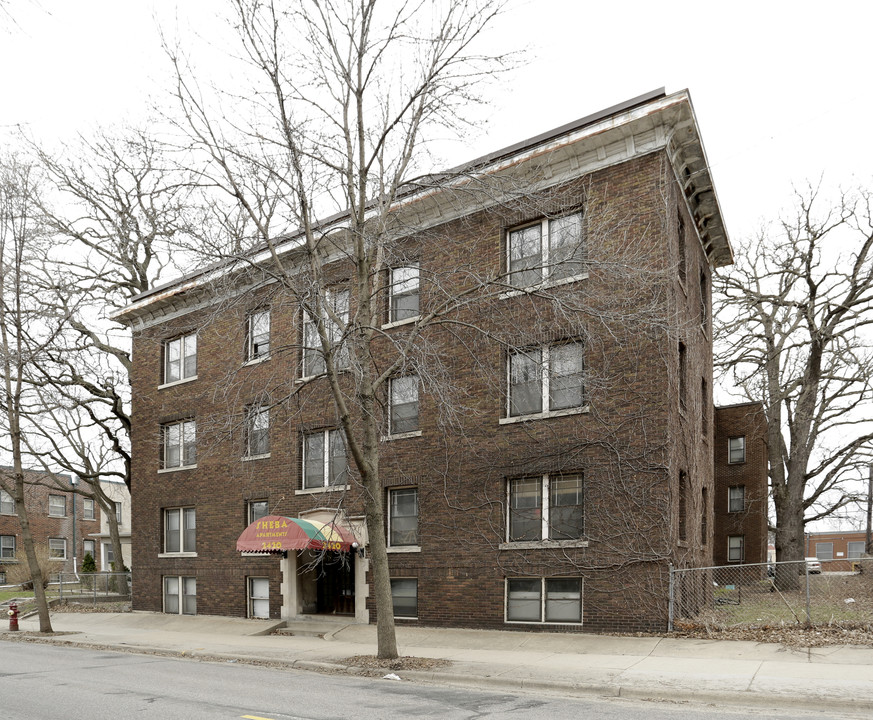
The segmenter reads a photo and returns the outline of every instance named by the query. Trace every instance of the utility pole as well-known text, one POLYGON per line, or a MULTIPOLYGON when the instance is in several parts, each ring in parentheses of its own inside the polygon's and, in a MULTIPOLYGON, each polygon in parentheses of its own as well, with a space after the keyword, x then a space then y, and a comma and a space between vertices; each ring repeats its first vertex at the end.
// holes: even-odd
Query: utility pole
POLYGON ((865 551, 868 556, 873 556, 873 462, 868 467, 868 483, 867 514, 866 537, 865 551))

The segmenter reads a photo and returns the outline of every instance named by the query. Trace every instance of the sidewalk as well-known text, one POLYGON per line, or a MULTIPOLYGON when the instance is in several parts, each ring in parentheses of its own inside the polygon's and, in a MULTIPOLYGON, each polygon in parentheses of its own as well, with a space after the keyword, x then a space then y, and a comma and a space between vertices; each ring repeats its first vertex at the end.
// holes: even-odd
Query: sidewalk
MULTIPOLYGON (((454 685, 506 692, 528 691, 725 704, 765 708, 796 708, 869 716, 873 709, 873 647, 840 646, 795 650, 778 645, 750 642, 590 635, 397 627, 400 655, 446 659, 450 665, 430 671, 393 671, 404 680, 454 685)), ((364 671, 345 662, 350 657, 375 654, 375 626, 322 622, 299 623, 299 632, 324 632, 323 636, 269 634, 283 624, 273 621, 203 616, 180 616, 137 612, 129 613, 54 613, 51 621, 56 632, 74 633, 51 638, 55 644, 94 645, 191 657, 267 662, 308 670, 330 670, 360 674, 364 671)), ((21 631, 37 631, 36 617, 21 621, 21 631)), ((11 639, 5 628, 0 640, 11 639)))

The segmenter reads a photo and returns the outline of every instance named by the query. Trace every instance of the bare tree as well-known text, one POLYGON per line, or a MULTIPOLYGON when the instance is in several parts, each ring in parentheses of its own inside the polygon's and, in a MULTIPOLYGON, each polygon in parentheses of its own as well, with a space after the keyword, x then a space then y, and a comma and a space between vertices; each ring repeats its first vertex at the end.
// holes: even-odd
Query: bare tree
POLYGON ((873 221, 870 192, 844 193, 829 208, 816 187, 797 194, 795 212, 775 225, 766 227, 737 253, 738 261, 718 278, 716 324, 720 344, 717 365, 748 399, 762 402, 767 416, 770 484, 776 514, 774 530, 777 560, 801 560, 804 555, 804 529, 807 523, 836 515, 858 501, 858 491, 849 483, 863 477, 862 452, 873 439, 866 407, 873 397, 873 366, 869 327, 873 322, 873 221))

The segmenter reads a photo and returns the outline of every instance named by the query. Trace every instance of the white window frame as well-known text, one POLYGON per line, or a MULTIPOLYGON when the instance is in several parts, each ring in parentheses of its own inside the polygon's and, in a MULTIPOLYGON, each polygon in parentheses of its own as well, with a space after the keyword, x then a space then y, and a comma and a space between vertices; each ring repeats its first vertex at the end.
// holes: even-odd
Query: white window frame
POLYGON ((740 563, 744 562, 745 556, 745 540, 744 535, 731 535, 727 537, 727 561, 733 563, 740 563))
POLYGON ((247 579, 247 595, 248 617, 252 618, 269 619, 270 615, 269 608, 269 577, 249 576, 247 579), (262 587, 266 584, 267 595, 255 594, 259 592, 255 587, 258 586, 262 587), (256 614, 255 607, 263 608, 264 602, 266 605, 266 614, 256 614))
MULTIPOLYGON (((415 610, 414 614, 398 614, 394 609, 394 615, 395 619, 410 620, 418 619, 419 611, 418 577, 398 577, 396 578, 391 578, 392 604, 392 610, 395 605, 395 585, 405 584, 407 587, 414 586, 415 610)), ((406 595, 402 597, 414 597, 411 595, 406 595)))
POLYGON ((271 326, 270 308, 261 308, 249 314, 246 319, 246 353, 245 358, 247 363, 258 362, 270 358, 271 326))
POLYGON ((96 540, 85 539, 83 542, 83 559, 86 554, 90 553, 93 559, 97 560, 96 555, 96 540), (90 543, 90 550, 88 549, 90 543))
POLYGON ((118 501, 113 501, 113 507, 118 527, 123 527, 123 506, 122 502, 118 501))
POLYGON ((4 490, 0 490, 0 514, 9 515, 16 515, 15 511, 14 500, 11 494, 4 490))
MULTIPOLYGON (((398 548, 411 549, 420 547, 419 524, 420 511, 419 498, 419 491, 418 487, 398 487, 396 488, 389 488, 387 496, 388 504, 388 527, 387 544, 389 548, 398 548), (410 542, 395 541, 395 518, 409 518, 415 517, 414 540, 410 542), (402 494, 408 495, 414 493, 414 503, 415 511, 414 515, 397 515, 394 511, 396 507, 394 499, 402 494)), ((411 530, 406 530, 405 534, 411 533, 411 530)))
POLYGON ((816 542, 816 550, 815 557, 820 561, 834 560, 834 541, 829 541, 827 542, 816 542))
POLYGON ((17 541, 16 535, 0 535, 0 560, 12 560, 16 559, 17 541))
POLYGON ((187 382, 197 378, 197 348, 198 340, 195 332, 165 341, 163 345, 163 382, 161 387, 187 382), (177 347, 179 355, 178 359, 171 360, 171 356, 177 347), (178 369, 175 373, 171 369, 174 363, 178 363, 178 369))
POLYGON ((866 551, 866 541, 847 541, 847 559, 859 559, 863 557, 866 551))
POLYGON ((512 352, 507 356, 506 369, 506 398, 505 417, 500 419, 501 424, 569 415, 587 412, 588 408, 584 384, 585 370, 584 342, 576 341, 558 343, 512 352), (560 349, 569 347, 576 347, 580 368, 567 376, 579 375, 581 382, 581 399, 578 405, 556 408, 552 408, 552 385, 555 375, 551 370, 560 349), (539 388, 540 410, 531 412, 513 412, 513 389, 523 384, 513 381, 513 361, 516 357, 529 359, 534 365, 534 370, 538 376, 535 381, 539 388))
POLYGON ((162 552, 160 556, 196 556, 197 531, 196 510, 193 506, 164 508, 162 512, 163 532, 162 552), (171 529, 170 517, 178 516, 178 528, 171 529), (169 549, 177 544, 179 549, 169 549), (188 533, 193 530, 193 538, 188 533))
POLYGON ((62 518, 67 516, 66 509, 66 501, 67 499, 65 495, 60 495, 50 494, 48 500, 48 517, 62 518), (61 513, 57 512, 58 500, 62 506, 61 513))
POLYGON ((300 492, 318 492, 347 489, 349 480, 349 469, 347 451, 345 447, 345 439, 340 429, 328 429, 303 434, 303 473, 300 492), (307 485, 307 466, 310 460, 309 456, 310 452, 308 440, 317 436, 322 436, 321 462, 322 468, 322 483, 318 485, 307 485), (342 443, 343 455, 346 459, 345 470, 339 474, 336 482, 331 482, 331 460, 336 456, 332 451, 338 441, 342 443))
MULTIPOLYGON (((308 313, 304 311, 302 353, 302 380, 320 376, 326 373, 326 361, 324 357, 316 320, 308 313)), ((348 368, 349 364, 348 346, 342 340, 345 328, 335 322, 323 307, 322 314, 330 343, 335 349, 333 354, 335 370, 343 370, 348 368)), ((347 327, 349 321, 350 299, 350 290, 341 290, 327 289, 324 300, 343 325, 347 327)))
POLYGON ((728 464, 741 464, 746 462, 746 449, 745 436, 736 436, 728 438, 728 464), (739 459, 734 459, 735 455, 739 455, 739 459))
POLYGON ((389 296, 389 304, 388 308, 389 318, 385 327, 392 327, 413 322, 420 317, 420 264, 416 262, 390 269, 389 296), (404 298, 412 298, 416 299, 416 308, 413 314, 404 315, 408 310, 400 312, 395 301, 404 298))
POLYGON ((196 444, 196 419, 186 419, 161 425, 161 440, 162 454, 159 472, 165 472, 185 469, 196 468, 197 459, 196 444), (178 463, 169 464, 168 458, 172 449, 176 449, 178 453, 178 463), (171 446, 171 436, 174 432, 178 434, 178 442, 171 446))
MULTIPOLYGON (((584 212, 579 210, 551 218, 545 217, 537 221, 509 229, 506 233, 506 255, 507 283, 514 288, 517 293, 546 285, 553 285, 573 282, 588 277, 585 269, 586 257, 585 227, 584 212), (554 263, 553 259, 558 245, 552 242, 553 232, 559 225, 578 218, 579 240, 577 251, 580 257, 573 258, 577 253, 571 252, 566 261, 579 263, 583 266, 576 271, 565 275, 561 271, 566 266, 554 263), (521 238, 523 234, 529 235, 534 230, 538 231, 538 239, 539 253, 518 258, 517 263, 527 258, 533 258, 536 264, 529 267, 520 267, 514 270, 513 251, 516 238, 521 238), (516 280, 515 273, 529 272, 537 276, 536 282, 530 283, 516 280)), ((556 261, 563 264, 563 259, 556 261)))
POLYGON ((196 577, 190 576, 162 576, 162 594, 163 612, 166 614, 179 614, 196 615, 196 577), (171 594, 168 589, 168 584, 176 583, 176 591, 172 593, 175 597, 178 609, 173 611, 169 610, 167 600, 171 594), (193 598, 193 612, 186 612, 186 608, 190 608, 191 598, 193 598), (194 593, 186 592, 193 586, 194 593))
POLYGON ((250 459, 265 458, 270 456, 270 411, 269 407, 259 406, 251 406, 246 409, 245 426, 245 459, 250 459), (265 448, 261 447, 253 447, 253 438, 256 432, 263 433, 265 448))
MULTIPOLYGON (((567 625, 579 626, 583 624, 584 616, 584 579, 580 577, 507 577, 505 580, 504 621, 509 624, 567 625), (534 587, 539 584, 537 600, 539 604, 538 619, 528 618, 511 617, 510 593, 513 581, 520 581, 525 582, 534 587), (554 615, 550 617, 550 610, 554 610, 548 603, 553 602, 566 602, 568 598, 555 596, 568 593, 554 589, 549 591, 549 581, 557 582, 564 581, 578 581, 578 620, 554 619, 554 615)), ((577 595, 573 591, 571 595, 577 595)), ((529 600, 534 600, 533 596, 529 600)))
POLYGON ((91 498, 83 498, 83 520, 96 520, 96 507, 95 500, 91 498))
POLYGON ((409 375, 391 379, 389 386, 389 418, 388 437, 395 438, 415 436, 421 434, 419 420, 419 379, 417 375, 409 375), (415 411, 414 417, 397 417, 397 410, 401 407, 413 407, 415 411), (401 423, 415 426, 406 428, 401 423))
POLYGON ((510 478, 506 484, 506 502, 507 512, 506 516, 505 545, 501 543, 501 549, 510 549, 514 547, 526 547, 548 545, 571 546, 588 546, 585 537, 585 487, 584 474, 580 472, 561 474, 548 474, 510 478), (575 479, 578 483, 581 502, 571 506, 580 508, 581 517, 580 521, 579 536, 574 538, 558 537, 553 538, 552 515, 557 513, 560 505, 556 505, 552 489, 559 481, 575 479), (513 539, 512 527, 513 523, 513 516, 519 509, 514 507, 513 503, 518 494, 513 492, 513 486, 519 483, 536 483, 538 487, 539 506, 532 509, 540 515, 539 537, 530 539, 513 539))
POLYGON ((51 560, 67 560, 67 542, 66 538, 55 538, 48 538, 49 558, 51 560))
POLYGON ((740 513, 745 511, 746 507, 746 499, 745 495, 746 487, 745 485, 733 485, 728 488, 728 513, 740 513), (739 507, 736 507, 737 501, 739 501, 739 507))

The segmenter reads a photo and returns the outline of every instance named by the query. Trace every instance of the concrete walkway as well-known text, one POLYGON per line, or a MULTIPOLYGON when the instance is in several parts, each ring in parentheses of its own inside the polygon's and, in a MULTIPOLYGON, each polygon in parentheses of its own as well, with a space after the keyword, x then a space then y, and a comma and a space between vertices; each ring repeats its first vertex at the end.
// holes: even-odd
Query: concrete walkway
MULTIPOLYGON (((451 664, 431 671, 395 671, 404 680, 456 685, 507 692, 529 691, 712 703, 768 708, 816 710, 869 717, 873 714, 873 647, 839 646, 798 650, 779 645, 750 642, 591 635, 397 627, 400 655, 446 659, 451 664)), ((267 662, 303 669, 362 673, 348 658, 375 653, 375 626, 311 621, 289 628, 293 634, 271 634, 283 624, 271 621, 203 616, 180 616, 137 612, 129 613, 53 613, 53 630, 73 634, 54 636, 51 642, 215 659, 267 662)), ((21 621, 22 631, 37 631, 36 617, 21 621)), ((14 634, 3 631, 0 640, 14 634)))

